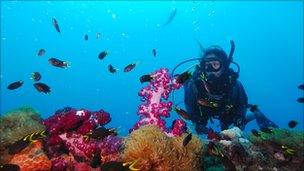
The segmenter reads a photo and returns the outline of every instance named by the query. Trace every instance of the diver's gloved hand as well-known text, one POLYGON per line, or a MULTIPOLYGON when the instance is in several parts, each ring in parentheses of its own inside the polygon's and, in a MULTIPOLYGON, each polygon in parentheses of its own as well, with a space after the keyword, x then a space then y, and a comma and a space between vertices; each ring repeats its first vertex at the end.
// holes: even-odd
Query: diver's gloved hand
POLYGON ((196 129, 197 134, 207 134, 208 132, 208 128, 207 127, 200 124, 196 124, 195 127, 195 131, 196 129))

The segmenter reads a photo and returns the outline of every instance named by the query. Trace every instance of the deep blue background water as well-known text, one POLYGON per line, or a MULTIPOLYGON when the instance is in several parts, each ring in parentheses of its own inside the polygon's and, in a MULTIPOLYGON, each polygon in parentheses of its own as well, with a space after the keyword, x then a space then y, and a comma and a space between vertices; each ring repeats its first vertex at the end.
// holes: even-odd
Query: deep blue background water
MULTIPOLYGON (((271 119, 285 129, 289 120, 294 119, 300 122, 297 129, 303 129, 303 105, 296 102, 297 97, 303 96, 303 91, 298 90, 297 86, 303 82, 303 2, 204 2, 108 2, 1 2, 1 114, 26 104, 38 110, 45 117, 50 116, 58 109, 68 106, 93 110, 103 109, 110 112, 113 120, 109 126, 120 127, 120 132, 125 135, 128 129, 139 119, 136 113, 140 100, 137 94, 142 86, 139 81, 139 76, 152 72, 161 67, 172 68, 181 61, 193 57, 198 57, 199 49, 195 39, 199 39, 205 47, 215 44, 221 45, 229 54, 230 47, 229 40, 233 39, 236 43, 236 48, 234 60, 241 65, 241 73, 240 78, 247 92, 250 103, 258 104, 263 112, 271 119), (42 75, 42 82, 47 83, 52 89, 51 94, 47 95, 37 92, 33 87, 30 76, 33 71, 39 71, 42 75), (71 67, 67 69, 55 68, 47 62, 49 57, 54 57, 71 62, 71 67), (8 84, 18 80, 24 80, 24 85, 19 89, 12 91, 6 89, 8 84), (177 8, 177 13, 173 21, 168 26, 162 27, 173 8, 177 8), (140 61, 134 71, 127 73, 122 72, 123 67, 130 63, 140 61), (109 63, 122 70, 115 74, 111 74, 106 70, 109 63), (52 24, 52 17, 57 19, 62 33, 58 35, 52 24), (97 58, 98 54, 105 49, 110 53, 102 62, 97 58), (46 55, 42 57, 37 57, 37 51, 41 48, 46 49, 46 55), (151 52, 154 47, 157 51, 157 57, 153 57, 151 52), (101 38, 96 40, 96 32, 101 32, 101 38), (83 39, 84 33, 89 35, 88 42, 83 39)), ((177 92, 177 101, 183 101, 183 89, 177 92)), ((180 68, 177 72, 181 72, 194 63, 190 63, 180 68)), ((254 121, 245 128, 249 130, 257 125, 254 121)), ((172 111, 170 120, 177 118, 176 114, 172 111)))

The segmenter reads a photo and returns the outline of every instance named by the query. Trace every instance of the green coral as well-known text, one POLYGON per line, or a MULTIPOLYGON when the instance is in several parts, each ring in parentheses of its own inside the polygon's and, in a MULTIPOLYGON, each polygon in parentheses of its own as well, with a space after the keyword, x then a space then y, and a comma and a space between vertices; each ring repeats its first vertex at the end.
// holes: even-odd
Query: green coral
POLYGON ((276 128, 278 129, 273 129, 273 133, 268 133, 260 132, 260 137, 252 135, 249 137, 252 143, 259 144, 264 142, 267 141, 275 142, 281 145, 287 146, 287 147, 291 148, 304 149, 304 132, 302 131, 295 131, 295 130, 276 128))
MULTIPOLYGON (((37 111, 29 107, 22 107, 17 109, 0 116, 0 156, 4 156, 3 154, 5 153, 8 145, 13 143, 18 140, 29 134, 37 131, 41 131, 45 129, 44 125, 40 122, 41 118, 37 111)), ((0 157, 0 162, 4 160, 0 157)))

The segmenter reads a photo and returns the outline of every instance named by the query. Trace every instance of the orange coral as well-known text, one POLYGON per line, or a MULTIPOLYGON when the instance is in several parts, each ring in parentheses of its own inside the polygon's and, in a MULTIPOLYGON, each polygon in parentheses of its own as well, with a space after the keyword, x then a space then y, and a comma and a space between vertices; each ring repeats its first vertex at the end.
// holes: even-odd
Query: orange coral
POLYGON ((183 140, 187 134, 177 137, 169 137, 164 134, 162 130, 155 126, 151 125, 148 126, 144 126, 139 129, 132 132, 125 140, 125 147, 124 151, 122 155, 123 161, 129 162, 133 161, 138 160, 134 168, 138 168, 141 170, 162 170, 160 171, 169 170, 190 170, 194 171, 200 169, 202 162, 203 145, 201 141, 195 136, 192 137, 192 139, 187 146, 183 147, 183 140))
POLYGON ((51 168, 51 162, 48 158, 43 151, 42 147, 42 142, 40 141, 35 141, 26 148, 19 153, 14 155, 10 162, 10 163, 19 165, 22 171, 35 171, 40 170, 38 171, 50 170, 51 168))

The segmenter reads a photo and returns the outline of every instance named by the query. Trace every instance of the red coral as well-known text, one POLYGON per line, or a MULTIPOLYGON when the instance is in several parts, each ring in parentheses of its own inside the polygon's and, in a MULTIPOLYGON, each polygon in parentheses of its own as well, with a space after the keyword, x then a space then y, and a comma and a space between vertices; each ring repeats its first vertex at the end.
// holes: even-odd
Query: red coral
POLYGON ((106 112, 102 110, 100 110, 96 112, 91 112, 87 110, 78 110, 70 108, 69 109, 57 111, 53 116, 43 121, 43 122, 50 134, 60 134, 65 132, 74 131, 78 129, 77 133, 84 134, 90 131, 95 128, 99 125, 103 125, 108 123, 111 119, 109 113, 106 112))
POLYGON ((112 161, 120 161, 120 153, 122 149, 123 142, 122 138, 115 136, 110 135, 108 136, 102 140, 103 141, 98 142, 98 148, 101 149, 102 162, 104 163, 112 161))
POLYGON ((96 142, 92 141, 84 141, 84 137, 82 135, 78 134, 71 134, 69 135, 66 133, 59 135, 60 137, 63 141, 67 149, 75 156, 83 158, 90 159, 96 150, 97 149, 96 144, 96 142))
MULTIPOLYGON (((74 158, 83 159, 87 162, 91 160, 92 156, 98 150, 97 142, 93 140, 87 141, 85 139, 86 134, 96 128, 100 125, 105 125, 111 121, 110 114, 102 110, 91 112, 84 109, 78 110, 68 107, 57 111, 54 115, 43 121, 43 123, 48 131, 49 134, 45 144, 47 152, 49 157, 53 158, 52 163, 53 170, 65 170, 68 166, 66 159, 61 157, 62 155, 70 153, 73 157, 73 162, 77 163, 74 158)), ((71 166, 71 161, 69 159, 70 164, 71 166)))

